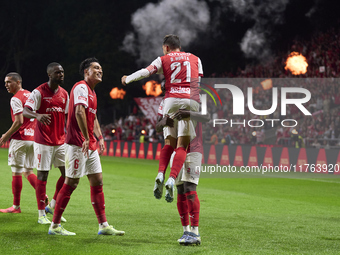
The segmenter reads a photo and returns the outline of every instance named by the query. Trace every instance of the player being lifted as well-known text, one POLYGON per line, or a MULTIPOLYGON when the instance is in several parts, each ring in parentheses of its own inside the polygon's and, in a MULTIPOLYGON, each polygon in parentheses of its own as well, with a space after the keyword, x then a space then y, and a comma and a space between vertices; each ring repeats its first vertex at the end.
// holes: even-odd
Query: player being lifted
POLYGON ((51 224, 50 220, 46 217, 44 200, 46 195, 46 185, 50 169, 54 166, 59 168, 61 175, 57 182, 54 196, 49 205, 46 206, 46 212, 53 213, 57 196, 65 180, 65 133, 64 129, 66 116, 68 112, 68 105, 69 97, 67 91, 60 86, 64 84, 64 68, 59 64, 54 62, 47 65, 47 72, 49 80, 33 90, 30 96, 27 100, 24 108, 23 115, 28 118, 36 118, 38 121, 35 131, 34 142, 34 152, 37 164, 37 174, 36 197, 38 205, 38 211, 39 215, 38 224, 51 224))
MULTIPOLYGON (((153 74, 158 73, 163 73, 165 78, 165 91, 163 116, 169 115, 172 118, 179 109, 183 109, 195 112, 199 112, 199 79, 203 74, 203 69, 200 59, 196 56, 190 53, 182 52, 179 37, 175 35, 165 35, 162 47, 164 56, 159 57, 155 60, 146 68, 144 68, 128 76, 123 76, 121 80, 123 85, 148 77, 153 74)), ((164 180, 164 172, 169 162, 173 151, 176 151, 171 169, 170 176, 165 185, 166 189, 165 199, 169 202, 173 202, 175 180, 185 161, 187 153, 187 148, 190 142, 196 135, 195 131, 196 121, 188 117, 180 120, 174 119, 174 127, 165 126, 163 130, 164 137, 169 140, 169 144, 167 144, 162 148, 159 163, 159 173, 156 178, 156 182, 160 190, 163 186, 164 180)))
POLYGON ((11 115, 13 123, 6 133, 1 136, 0 141, 0 146, 1 146, 10 139, 10 143, 8 155, 8 165, 11 166, 12 174, 12 182, 13 206, 6 209, 0 209, 0 212, 5 213, 21 213, 20 204, 20 199, 22 188, 22 175, 24 175, 35 190, 37 177, 33 172, 34 162, 34 151, 33 144, 34 130, 36 125, 36 121, 23 117, 23 108, 25 103, 31 92, 22 88, 22 77, 17 73, 13 72, 6 75, 5 80, 5 86, 8 92, 14 95, 11 99, 10 103, 11 109, 11 115))

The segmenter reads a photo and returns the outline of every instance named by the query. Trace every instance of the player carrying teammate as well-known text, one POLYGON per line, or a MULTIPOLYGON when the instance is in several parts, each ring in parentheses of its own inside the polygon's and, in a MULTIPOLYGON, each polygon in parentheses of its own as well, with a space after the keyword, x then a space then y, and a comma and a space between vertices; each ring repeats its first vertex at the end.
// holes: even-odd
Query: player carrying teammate
POLYGON ((20 204, 20 199, 22 188, 22 173, 35 190, 37 177, 33 172, 34 162, 34 151, 33 144, 34 130, 36 125, 36 121, 23 117, 23 107, 31 92, 27 90, 22 89, 22 77, 17 73, 13 72, 6 75, 5 80, 5 86, 8 92, 14 94, 10 101, 11 111, 11 115, 13 123, 9 130, 0 137, 0 147, 4 143, 10 140, 8 159, 8 165, 11 166, 12 174, 12 192, 14 197, 13 200, 13 206, 6 209, 0 209, 0 212, 5 213, 21 213, 20 204))
MULTIPOLYGON (((144 68, 128 76, 122 76, 122 84, 128 84, 156 73, 163 73, 165 78, 165 89, 166 91, 164 105, 163 116, 169 115, 172 118, 179 109, 184 109, 195 112, 199 111, 199 80, 203 73, 203 69, 200 59, 196 56, 190 53, 182 52, 179 38, 175 35, 168 35, 164 38, 162 47, 164 56, 159 57, 155 60, 146 68, 144 68)), ((189 117, 183 119, 174 121, 174 127, 165 126, 163 130, 164 135, 171 143, 164 146, 161 152, 159 164, 159 170, 164 171, 169 163, 172 153, 175 148, 175 154, 169 178, 165 185, 166 189, 166 195, 165 197, 168 202, 173 202, 175 180, 186 158, 187 153, 186 150, 191 140, 196 136, 195 131, 196 122, 189 117)), ((161 174, 156 179, 163 187, 164 180, 161 174)))
POLYGON ((46 216, 44 199, 46 195, 46 185, 49 172, 53 164, 60 169, 61 175, 56 185, 56 190, 52 200, 46 208, 47 212, 52 213, 58 193, 64 183, 65 177, 65 134, 64 130, 65 124, 65 119, 68 112, 68 105, 69 97, 67 91, 60 86, 64 83, 64 68, 59 64, 54 62, 47 65, 47 73, 49 77, 49 81, 34 89, 29 98, 25 104, 23 115, 29 118, 36 118, 38 121, 35 131, 34 142, 34 151, 37 164, 37 178, 36 195, 38 206, 38 211, 39 215, 38 224, 51 224, 50 220, 46 216))
POLYGON ((80 74, 85 78, 73 86, 70 96, 70 102, 67 128, 66 147, 66 180, 58 196, 52 222, 48 233, 52 235, 75 235, 75 233, 65 230, 60 224, 61 217, 70 199, 72 193, 76 188, 82 176, 87 175, 90 184, 91 192, 91 201, 98 220, 99 226, 98 234, 109 235, 124 235, 125 231, 119 231, 113 228, 106 220, 104 196, 103 190, 102 169, 99 156, 97 149, 97 141, 95 136, 99 139, 100 151, 101 155, 105 148, 103 139, 96 113, 97 111, 97 97, 94 89, 96 85, 102 81, 102 68, 96 58, 89 58, 80 63, 80 74))
MULTIPOLYGON (((183 228, 183 236, 178 241, 181 245, 201 244, 201 238, 198 231, 199 219, 200 203, 197 195, 196 188, 198 184, 200 172, 196 169, 200 169, 203 153, 202 130, 202 126, 201 122, 205 122, 209 121, 209 115, 202 115, 196 112, 191 112, 187 110, 180 109, 175 114, 173 118, 176 119, 181 119, 190 117, 198 122, 196 128, 196 137, 191 141, 187 150, 187 156, 184 164, 177 177, 175 182, 177 189, 177 207, 183 228), (190 226, 189 223, 189 215, 190 217, 190 226)), ((165 116, 158 119, 156 130, 160 133, 165 126, 173 127, 173 120, 169 116, 165 116)), ((163 188, 163 186, 159 186, 156 181, 154 191, 156 199, 156 194, 161 196, 163 188)), ((162 100, 158 111, 158 115, 162 116, 162 106, 163 102, 162 100)), ((164 176, 165 170, 158 173, 164 176)), ((171 158, 173 159, 174 153, 171 158)))

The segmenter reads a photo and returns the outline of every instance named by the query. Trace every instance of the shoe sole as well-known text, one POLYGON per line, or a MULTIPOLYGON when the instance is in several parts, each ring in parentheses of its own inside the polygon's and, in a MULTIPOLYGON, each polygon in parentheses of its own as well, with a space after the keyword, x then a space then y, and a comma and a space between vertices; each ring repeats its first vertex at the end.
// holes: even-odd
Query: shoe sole
POLYGON ((171 185, 167 185, 165 186, 167 193, 166 191, 165 200, 169 203, 173 202, 174 198, 173 197, 173 189, 171 185), (171 194, 172 192, 172 196, 171 194))
POLYGON ((154 191, 154 195, 156 199, 161 199, 163 192, 163 182, 161 182, 158 178, 156 181, 157 186, 158 185, 154 191))

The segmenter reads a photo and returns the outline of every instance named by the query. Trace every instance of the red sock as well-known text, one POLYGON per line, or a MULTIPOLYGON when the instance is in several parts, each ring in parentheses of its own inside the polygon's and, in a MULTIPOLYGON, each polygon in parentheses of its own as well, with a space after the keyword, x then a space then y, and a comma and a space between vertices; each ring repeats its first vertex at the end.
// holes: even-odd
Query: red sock
POLYGON ((165 172, 167 168, 172 154, 174 150, 172 146, 168 145, 164 145, 164 146, 161 151, 160 156, 159 164, 159 168, 158 172, 165 174, 165 172))
POLYGON ((189 214, 190 214, 191 226, 199 226, 199 219, 200 203, 196 191, 190 191, 185 194, 187 199, 189 214))
POLYGON ((188 226, 189 224, 189 219, 188 208, 187 199, 185 194, 178 194, 177 197, 177 207, 181 220, 182 226, 188 226))
POLYGON ((36 188, 37 176, 33 173, 29 175, 28 174, 27 179, 31 185, 34 189, 36 188))
POLYGON ((60 177, 57 182, 56 185, 56 189, 54 194, 53 199, 56 200, 59 192, 61 188, 62 188, 65 181, 65 178, 61 176, 60 177))
POLYGON ((100 186, 91 186, 91 199, 92 205, 96 214, 98 221, 99 224, 107 221, 105 211, 105 203, 104 199, 103 186, 99 185, 100 186))
POLYGON ((38 179, 37 178, 36 185, 36 197, 38 206, 38 210, 44 210, 45 208, 46 189, 46 181, 42 181, 38 179))
POLYGON ((19 206, 20 204, 20 199, 22 188, 22 176, 12 176, 12 192, 14 197, 13 200, 13 205, 19 206))
POLYGON ((60 224, 61 217, 70 199, 70 197, 75 188, 66 184, 63 184, 63 185, 58 194, 56 201, 56 205, 54 210, 53 221, 56 224, 60 224))
POLYGON ((175 180, 177 178, 178 174, 180 171, 185 161, 187 153, 185 149, 182 147, 178 147, 180 148, 175 149, 176 154, 175 155, 173 161, 171 170, 170 175, 171 178, 172 176, 175 180))

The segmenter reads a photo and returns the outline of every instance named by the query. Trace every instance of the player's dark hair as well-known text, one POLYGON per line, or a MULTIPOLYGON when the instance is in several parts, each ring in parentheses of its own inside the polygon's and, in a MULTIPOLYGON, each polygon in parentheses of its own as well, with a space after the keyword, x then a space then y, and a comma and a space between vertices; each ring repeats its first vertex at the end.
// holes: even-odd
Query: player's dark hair
POLYGON ((21 75, 15 72, 11 72, 7 74, 6 77, 10 77, 15 81, 20 81, 22 84, 22 77, 20 76, 21 75))
POLYGON ((165 45, 169 46, 171 50, 180 49, 181 47, 181 45, 179 37, 177 35, 169 34, 170 35, 166 35, 163 40, 163 45, 165 45))
POLYGON ((88 58, 81 62, 79 70, 80 75, 84 76, 84 70, 88 69, 91 65, 91 63, 95 62, 99 63, 98 59, 94 58, 96 57, 90 57, 92 58, 88 58))
POLYGON ((58 66, 62 66, 60 64, 56 62, 51 62, 53 63, 48 64, 47 69, 47 74, 49 74, 53 71, 54 67, 58 66))

